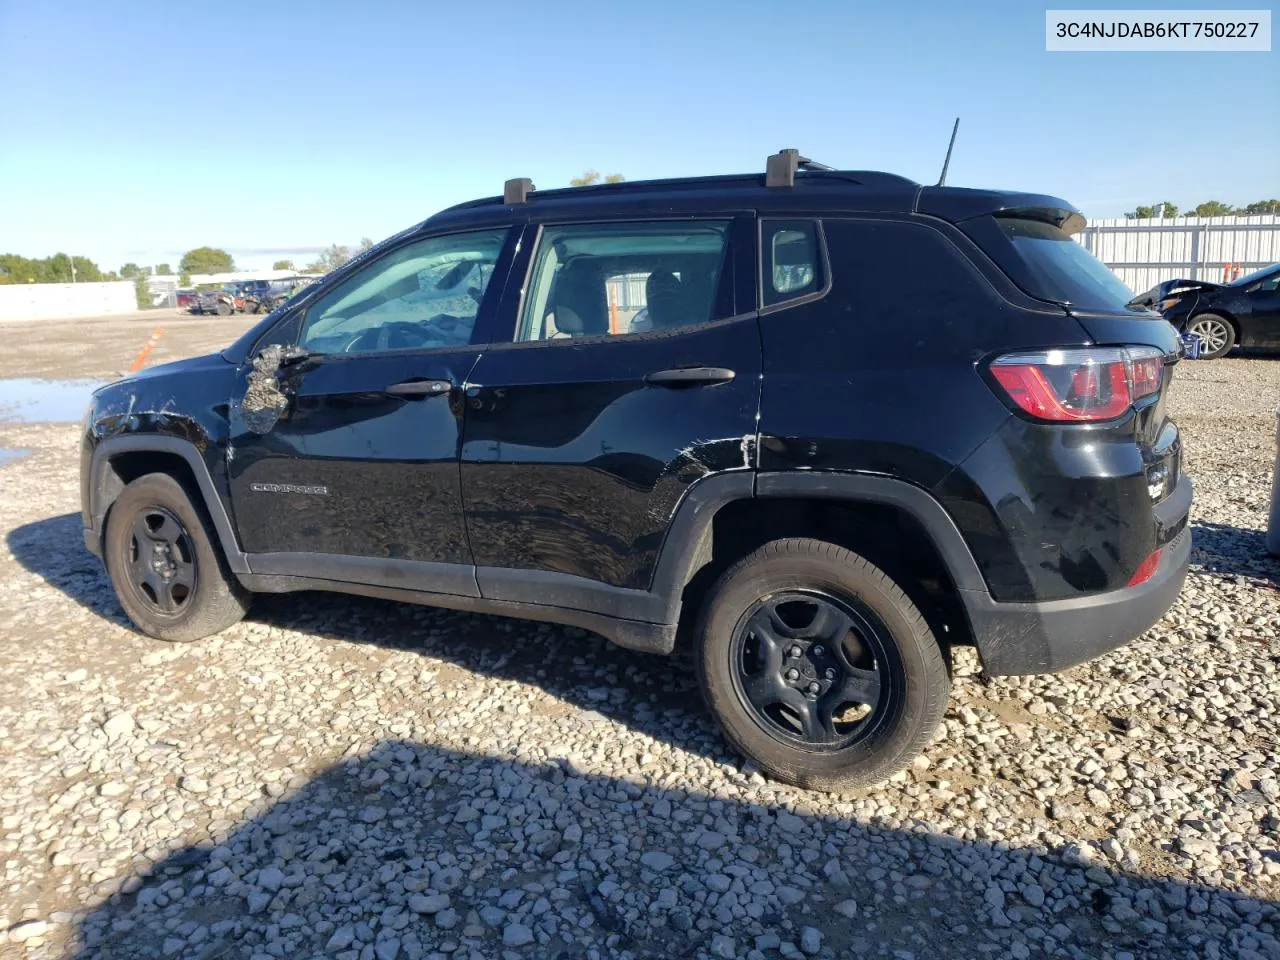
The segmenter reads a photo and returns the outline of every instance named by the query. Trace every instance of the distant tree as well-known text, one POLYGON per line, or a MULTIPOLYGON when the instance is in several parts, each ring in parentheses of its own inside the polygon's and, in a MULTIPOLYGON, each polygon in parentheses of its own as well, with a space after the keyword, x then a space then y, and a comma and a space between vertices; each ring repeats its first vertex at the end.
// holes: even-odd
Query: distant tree
POLYGON ((626 179, 624 175, 616 173, 605 176, 603 176, 597 171, 589 169, 580 176, 571 178, 569 182, 571 186, 586 186, 596 184, 602 180, 606 183, 615 183, 624 181, 626 179))
POLYGON ((151 292, 147 284, 147 275, 140 273, 134 278, 135 296, 137 307, 140 309, 151 309, 154 305, 154 300, 151 292))
POLYGON ((190 287, 191 283, 191 278, 189 273, 185 271, 180 273, 178 282, 180 287, 190 287))
POLYGON ((172 276, 172 271, 170 265, 167 263, 160 263, 155 268, 155 275, 160 276, 172 276))
POLYGON ((365 252, 373 247, 374 243, 369 237, 363 237, 361 240, 356 252, 357 254, 365 252))
POLYGON ((137 264, 130 262, 121 266, 119 270, 119 275, 125 279, 132 280, 142 275, 142 270, 137 264))
POLYGON ((296 269, 293 261, 288 259, 275 261, 272 266, 272 270, 277 271, 292 271, 296 269))
POLYGON ((233 272, 235 268, 234 261, 230 254, 223 250, 206 246, 187 251, 180 260, 179 268, 182 274, 207 274, 233 272))
POLYGON ((1178 206, 1167 201, 1150 206, 1138 206, 1135 210, 1125 213, 1126 219, 1146 219, 1163 217, 1167 218, 1176 217, 1178 213, 1178 206))
POLYGON ((1193 215, 1199 217, 1208 217, 1225 216, 1230 215, 1236 212, 1230 205, 1219 201, 1207 201, 1196 206, 1188 215, 1193 215))
POLYGON ((60 253, 47 258, 33 259, 14 254, 0 255, 0 284, 26 283, 98 282, 105 278, 103 273, 95 263, 87 258, 60 253))
POLYGON ((322 251, 315 261, 308 265, 305 272, 312 273, 327 273, 345 264, 351 257, 351 251, 347 246, 332 244, 327 250, 322 251))
POLYGON ((1272 199, 1254 202, 1249 204, 1244 208, 1243 213, 1249 215, 1274 214, 1280 214, 1280 199, 1272 199))

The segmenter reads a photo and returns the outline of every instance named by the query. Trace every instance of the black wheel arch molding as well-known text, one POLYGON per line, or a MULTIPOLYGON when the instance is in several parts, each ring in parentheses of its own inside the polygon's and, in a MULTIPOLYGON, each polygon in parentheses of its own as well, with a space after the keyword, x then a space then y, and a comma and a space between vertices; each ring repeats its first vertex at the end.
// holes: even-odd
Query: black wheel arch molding
POLYGON ((239 576, 250 572, 247 556, 240 548, 231 519, 225 507, 226 499, 219 492, 207 463, 196 445, 187 439, 156 434, 131 434, 101 439, 93 448, 86 491, 87 509, 84 515, 84 536, 86 547, 97 556, 102 557, 102 545, 106 516, 124 484, 111 467, 111 460, 124 454, 150 453, 178 456, 186 463, 199 489, 206 512, 213 524, 218 543, 232 572, 239 576))

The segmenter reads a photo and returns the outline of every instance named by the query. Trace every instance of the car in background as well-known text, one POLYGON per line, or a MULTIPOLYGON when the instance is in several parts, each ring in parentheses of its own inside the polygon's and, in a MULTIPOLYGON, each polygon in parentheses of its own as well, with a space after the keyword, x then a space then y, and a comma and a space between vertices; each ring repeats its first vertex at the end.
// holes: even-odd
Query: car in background
POLYGON ((235 284, 224 284, 220 288, 203 290, 199 291, 190 311, 194 314, 215 314, 221 316, 229 316, 245 310, 245 303, 242 295, 235 284))
POLYGON ((1201 339, 1203 359, 1214 359, 1225 355, 1236 345, 1248 348, 1280 351, 1280 263, 1276 263, 1226 284, 1198 280, 1178 279, 1163 282, 1131 301, 1136 306, 1145 306, 1157 311, 1181 332, 1196 335, 1201 339))
POLYGON ((244 301, 244 311, 248 313, 267 313, 289 298, 297 284, 295 280, 254 280, 240 284, 239 291, 244 301))
POLYGON ((176 305, 177 309, 191 311, 197 297, 196 290, 185 288, 176 290, 176 305))

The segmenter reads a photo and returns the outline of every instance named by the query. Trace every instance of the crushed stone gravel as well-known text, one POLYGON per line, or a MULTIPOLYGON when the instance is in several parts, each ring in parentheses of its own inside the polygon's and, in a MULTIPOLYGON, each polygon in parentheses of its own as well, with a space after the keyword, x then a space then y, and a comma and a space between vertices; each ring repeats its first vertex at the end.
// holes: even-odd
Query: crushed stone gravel
POLYGON ((1280 360, 1235 358, 1179 365, 1170 401, 1186 437, 1185 465, 1196 483, 1192 575, 1169 615, 1131 646, 1058 676, 983 680, 973 651, 957 650, 952 705, 924 760, 879 788, 848 796, 810 794, 769 782, 729 750, 700 704, 689 661, 630 654, 580 630, 335 596, 261 597, 247 621, 198 645, 168 646, 133 633, 81 537, 75 426, 0 424, 0 448, 29 451, 0 469, 0 958, 335 957, 344 960, 499 957, 938 958, 1280 958, 1280 564, 1263 550, 1280 360))

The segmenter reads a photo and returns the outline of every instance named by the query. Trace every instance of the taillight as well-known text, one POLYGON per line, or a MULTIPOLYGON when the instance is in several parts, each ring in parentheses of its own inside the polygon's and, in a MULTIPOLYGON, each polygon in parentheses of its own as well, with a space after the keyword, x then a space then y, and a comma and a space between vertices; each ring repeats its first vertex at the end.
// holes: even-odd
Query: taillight
POLYGON ((1163 354, 1154 347, 1105 347, 1041 351, 1001 356, 990 364, 991 373, 1012 401, 1027 414, 1042 420, 1056 422, 1091 422, 1112 419, 1124 414, 1136 401, 1160 391, 1163 377, 1163 354))

